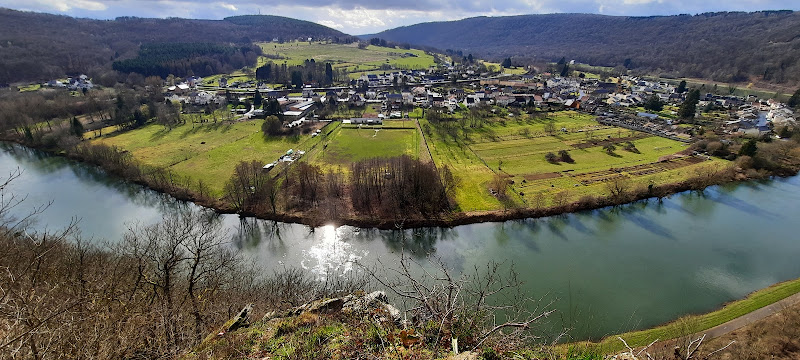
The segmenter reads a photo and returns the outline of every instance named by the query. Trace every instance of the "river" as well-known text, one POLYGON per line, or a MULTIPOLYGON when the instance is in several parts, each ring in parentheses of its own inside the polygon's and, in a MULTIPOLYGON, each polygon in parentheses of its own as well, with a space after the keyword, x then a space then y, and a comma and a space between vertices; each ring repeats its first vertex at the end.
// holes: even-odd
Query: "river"
MULTIPOLYGON (((524 282, 525 293, 555 301, 558 326, 571 326, 574 339, 595 338, 623 331, 654 326, 687 314, 706 312, 774 283, 800 277, 800 233, 796 221, 800 216, 800 176, 788 178, 711 187, 702 193, 688 192, 677 194, 660 202, 654 200, 555 217, 438 228, 396 231, 326 226, 315 229, 303 225, 279 223, 221 215, 234 245, 268 270, 284 266, 301 266, 320 276, 348 273, 356 260, 365 264, 393 264, 401 251, 411 252, 418 259, 435 255, 456 272, 485 266, 491 260, 512 264, 524 282)), ((19 214, 52 201, 34 226, 39 229, 57 229, 77 218, 83 237, 98 242, 116 242, 132 224, 157 222, 163 214, 181 207, 195 206, 117 179, 96 168, 15 145, 3 144, 0 150, 0 176, 21 168, 24 174, 12 183, 8 191, 28 199, 12 211, 19 214)))

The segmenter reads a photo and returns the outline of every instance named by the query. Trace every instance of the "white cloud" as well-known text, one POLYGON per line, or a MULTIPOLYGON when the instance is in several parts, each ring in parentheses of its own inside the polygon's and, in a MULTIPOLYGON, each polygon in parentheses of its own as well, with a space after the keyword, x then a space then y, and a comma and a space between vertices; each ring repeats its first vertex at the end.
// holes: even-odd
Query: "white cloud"
POLYGON ((238 11, 238 9, 235 5, 227 3, 217 3, 218 6, 231 11, 238 11))
POLYGON ((344 26, 342 24, 334 22, 335 21, 329 20, 319 20, 318 23, 325 26, 336 29, 342 29, 344 26))
MULTIPOLYGON (((68 12, 75 9, 94 11, 103 11, 108 9, 108 6, 104 3, 100 1, 82 0, 32 0, 30 1, 18 1, 19 8, 22 9, 38 11, 45 11, 68 12)), ((6 6, 4 0, 0 5, 6 6)), ((15 1, 9 7, 13 7, 15 1)))

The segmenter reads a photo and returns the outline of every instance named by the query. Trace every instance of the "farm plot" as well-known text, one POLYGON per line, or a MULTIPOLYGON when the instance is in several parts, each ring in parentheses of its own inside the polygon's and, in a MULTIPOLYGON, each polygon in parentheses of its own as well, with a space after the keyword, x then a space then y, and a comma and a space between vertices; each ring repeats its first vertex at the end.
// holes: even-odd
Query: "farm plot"
POLYGON ((706 160, 705 158, 692 156, 675 159, 626 167, 616 168, 607 170, 569 175, 574 179, 584 185, 588 185, 599 182, 603 182, 626 176, 644 176, 666 171, 673 170, 700 163, 706 160))

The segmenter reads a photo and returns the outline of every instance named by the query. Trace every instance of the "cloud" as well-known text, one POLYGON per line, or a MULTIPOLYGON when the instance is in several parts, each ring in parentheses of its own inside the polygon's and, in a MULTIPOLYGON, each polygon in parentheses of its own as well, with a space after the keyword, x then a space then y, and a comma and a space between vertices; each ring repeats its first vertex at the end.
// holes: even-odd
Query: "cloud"
POLYGON ((235 5, 226 3, 217 3, 218 6, 231 11, 237 11, 238 9, 235 5))
POLYGON ((800 10, 800 1, 790 0, 559 0, 356 0, 123 0, 0 0, 0 6, 15 9, 48 12, 84 17, 101 18, 113 18, 119 16, 162 17, 175 17, 219 19, 227 16, 258 13, 285 16, 312 21, 352 34, 372 33, 394 27, 424 22, 451 20, 477 16, 496 16, 545 13, 597 13, 609 15, 639 16, 666 15, 720 11, 750 11, 783 9, 800 10))
MULTIPOLYGON (((77 0, 33 0, 31 1, 18 1, 22 8, 26 8, 23 6, 28 6, 31 10, 68 12, 74 9, 77 9, 93 11, 103 11, 109 8, 103 1, 77 0)), ((4 5, 5 1, 0 3, 0 5, 4 5)))

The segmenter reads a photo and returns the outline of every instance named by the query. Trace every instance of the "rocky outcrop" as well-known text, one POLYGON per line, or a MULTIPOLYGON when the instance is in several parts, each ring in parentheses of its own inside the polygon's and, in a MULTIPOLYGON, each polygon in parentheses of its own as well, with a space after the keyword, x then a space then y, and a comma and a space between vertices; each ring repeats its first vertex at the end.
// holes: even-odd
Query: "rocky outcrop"
POLYGON ((277 318, 296 316, 306 312, 311 313, 331 313, 336 312, 364 314, 365 313, 376 314, 381 317, 380 321, 391 321, 399 324, 401 319, 399 310, 388 302, 388 298, 382 290, 369 293, 356 293, 337 298, 321 299, 281 312, 272 311, 266 314, 261 321, 264 322, 277 318))

